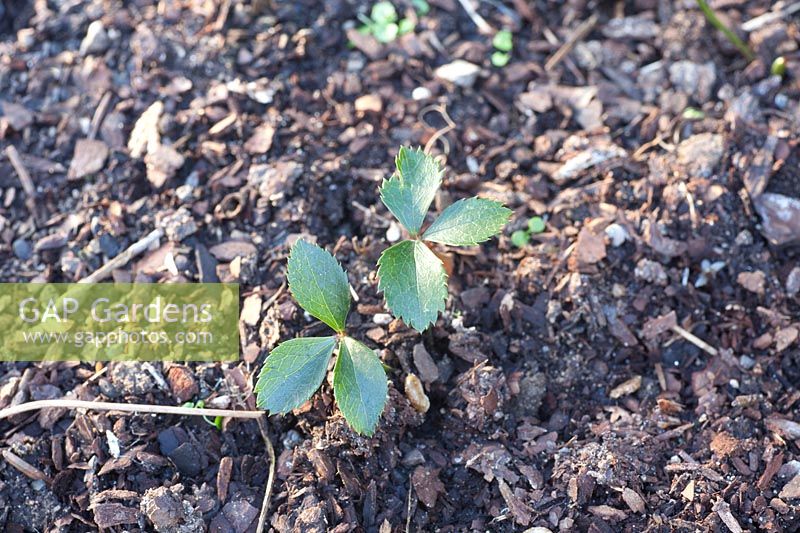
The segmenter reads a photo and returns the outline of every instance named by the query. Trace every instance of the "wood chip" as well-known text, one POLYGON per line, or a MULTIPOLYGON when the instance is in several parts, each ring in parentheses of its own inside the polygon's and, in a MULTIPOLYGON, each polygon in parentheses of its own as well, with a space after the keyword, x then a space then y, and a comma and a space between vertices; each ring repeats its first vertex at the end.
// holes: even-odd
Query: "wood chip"
POLYGON ((96 173, 103 169, 106 160, 109 152, 107 145, 103 141, 86 139, 79 139, 76 144, 73 156, 68 173, 68 179, 75 180, 82 178, 88 175, 96 173))
POLYGON ((690 479, 683 491, 682 490, 681 495, 686 501, 691 502, 694 500, 695 490, 695 483, 694 479, 690 479))
POLYGON ((136 122, 130 136, 128 143, 128 147, 131 157, 136 158, 140 158, 161 144, 160 135, 158 129, 158 123, 164 108, 163 102, 157 101, 150 106, 144 112, 136 122))
POLYGON ((642 376, 637 375, 617 386, 609 392, 609 397, 612 399, 617 399, 623 396, 626 396, 638 391, 642 383, 642 376))
POLYGON ((171 146, 159 145, 156 147, 148 150, 145 160, 148 180, 156 188, 161 188, 168 180, 174 176, 176 172, 184 163, 184 157, 171 146))
POLYGON ((737 275, 737 283, 749 291, 762 296, 765 292, 765 287, 766 281, 765 274, 761 271, 757 271, 753 272, 742 272, 737 275))
POLYGON ((27 477, 31 479, 44 481, 49 484, 51 483, 50 478, 43 472, 30 464, 9 450, 6 449, 2 451, 2 455, 8 464, 12 466, 27 477))
POLYGON ((242 321, 251 326, 255 326, 260 318, 261 312, 262 300, 260 294, 255 293, 249 296, 244 300, 240 317, 242 321))
POLYGON ((622 496, 623 500, 633 512, 638 513, 644 513, 645 509, 645 502, 641 496, 635 491, 628 487, 623 488, 622 496))
POLYGON ((423 344, 418 342, 413 349, 413 357, 414 363, 420 375, 420 378, 424 383, 429 384, 435 381, 439 378, 439 371, 438 367, 423 344))
POLYGON ((274 126, 267 123, 263 123, 256 128, 251 136, 244 145, 245 150, 249 153, 254 154, 266 154, 271 148, 276 130, 274 126))

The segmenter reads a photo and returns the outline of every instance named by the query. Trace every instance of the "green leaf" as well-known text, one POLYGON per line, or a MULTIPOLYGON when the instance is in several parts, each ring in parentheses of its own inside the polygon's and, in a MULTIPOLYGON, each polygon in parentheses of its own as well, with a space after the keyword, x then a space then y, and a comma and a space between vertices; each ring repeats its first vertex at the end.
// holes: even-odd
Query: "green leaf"
POLYGON ((397 171, 391 178, 383 181, 380 190, 381 199, 386 206, 413 236, 418 234, 429 208, 442 181, 442 170, 434 158, 426 154, 421 149, 413 150, 402 146, 396 159, 397 171))
POLYGON ((511 32, 507 30, 501 30, 496 33, 493 39, 492 43, 495 48, 500 51, 505 52, 510 52, 513 48, 513 36, 511 32))
POLYGON ((333 378, 335 399, 339 408, 351 427, 360 434, 372 435, 386 403, 388 391, 387 378, 381 361, 373 351, 363 344, 349 337, 345 337, 341 340, 333 378))
POLYGON ((370 18, 377 24, 383 25, 396 22, 398 17, 395 7, 389 1, 381 1, 373 5, 370 18))
POLYGON ((425 0, 412 0, 412 4, 419 15, 424 16, 430 12, 430 7, 429 3, 425 0))
POLYGON ((415 25, 413 21, 408 18, 404 18, 399 21, 398 25, 398 29, 399 35, 404 35, 413 32, 415 25))
POLYGON ((292 339, 277 346, 269 355, 261 371, 254 390, 257 395, 257 406, 273 413, 285 413, 300 406, 309 399, 318 388, 324 379, 328 364, 336 344, 336 337, 309 337, 292 339))
POLYGON ((536 234, 541 233, 546 230, 546 225, 543 219, 538 216, 533 216, 528 221, 528 228, 531 233, 536 234))
POLYGON ((437 220, 427 229, 422 238, 429 241, 458 246, 467 246, 474 245, 487 240, 501 231, 513 212, 500 202, 474 197, 457 201, 444 210, 437 220))
POLYGON ((530 239, 530 236, 528 232, 523 230, 517 230, 512 233, 511 237, 511 241, 514 246, 521 248, 527 245, 530 239))
POLYGON ((505 66, 509 63, 510 59, 510 54, 502 52, 496 51, 491 56, 491 61, 492 65, 496 67, 501 68, 505 66))
POLYGON ((399 32, 399 28, 397 24, 392 22, 393 23, 379 24, 373 25, 372 29, 373 35, 376 39, 378 41, 382 43, 387 43, 391 42, 397 38, 399 32))
POLYGON ((310 314, 322 321, 338 332, 343 332, 350 306, 350 290, 347 275, 333 256, 325 250, 303 240, 298 240, 292 248, 288 261, 288 278, 290 291, 301 307, 310 314))
POLYGON ((422 242, 406 240, 394 245, 383 252, 378 263, 379 290, 383 291, 388 306, 393 314, 418 331, 423 331, 436 320, 438 313, 444 310, 444 305, 447 294, 447 277, 441 260, 422 242))

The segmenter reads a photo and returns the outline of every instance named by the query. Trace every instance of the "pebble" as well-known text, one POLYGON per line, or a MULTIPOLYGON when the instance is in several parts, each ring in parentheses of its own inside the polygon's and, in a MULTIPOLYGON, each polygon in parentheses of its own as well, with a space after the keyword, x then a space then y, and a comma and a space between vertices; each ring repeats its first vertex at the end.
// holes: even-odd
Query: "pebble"
POLYGON ((399 226, 396 222, 391 222, 386 232, 386 238, 388 242, 397 242, 401 237, 401 231, 399 226))
POLYGON ((788 296, 793 297, 797 295, 800 290, 800 266, 794 267, 787 277, 785 285, 787 294, 788 296))
POLYGON ((606 227, 605 232, 609 239, 612 246, 617 247, 621 246, 628 238, 628 233, 626 229, 618 223, 613 223, 606 227))
POLYGON ((12 244, 13 251, 16 257, 24 261, 26 261, 31 258, 33 251, 31 244, 25 239, 16 239, 12 244))
POLYGON ((749 370, 755 367, 756 361, 752 357, 745 355, 741 355, 739 359, 740 364, 745 370, 749 370))
POLYGON ((413 100, 417 101, 426 100, 432 97, 432 92, 426 87, 416 87, 412 92, 411 96, 413 100))
POLYGON ((299 445, 303 440, 302 436, 295 430, 292 429, 287 432, 285 437, 282 440, 282 444, 285 449, 292 449, 299 445))
POLYGON ((79 50, 81 55, 100 54, 106 51, 110 45, 110 41, 103 24, 100 20, 94 20, 89 26, 86 35, 82 41, 79 50))
POLYGON ((373 316, 373 322, 378 325, 384 326, 389 324, 392 320, 391 314, 383 313, 378 313, 373 316))
POLYGON ((439 67, 434 72, 437 77, 443 80, 448 81, 460 87, 469 88, 474 84, 481 69, 479 66, 464 60, 459 59, 439 67))
POLYGON ((735 239, 735 243, 740 246, 747 246, 752 245, 754 241, 752 233, 746 229, 737 234, 735 239))
POLYGON ((22 50, 28 50, 32 48, 36 43, 35 34, 35 30, 32 28, 22 28, 17 33, 17 38, 19 46, 22 50))
POLYGON ((421 413, 426 413, 430 407, 430 401, 425 393, 421 380, 414 374, 407 374, 405 381, 405 394, 414 409, 421 413))
POLYGON ((668 277, 661 264, 646 258, 642 258, 637 264, 634 273, 637 278, 660 285, 666 285, 668 281, 668 277))

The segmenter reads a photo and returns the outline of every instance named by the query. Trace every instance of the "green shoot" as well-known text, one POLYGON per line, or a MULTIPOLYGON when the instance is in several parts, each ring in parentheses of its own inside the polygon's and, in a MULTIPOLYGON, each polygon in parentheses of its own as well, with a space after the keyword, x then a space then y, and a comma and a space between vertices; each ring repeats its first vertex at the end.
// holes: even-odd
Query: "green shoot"
POLYGON ((703 111, 699 109, 690 106, 685 109, 682 114, 683 119, 688 120, 701 120, 705 118, 705 115, 703 111))
POLYGON ((512 245, 521 248, 525 246, 529 243, 531 235, 544 232, 546 228, 546 223, 540 216, 534 216, 529 219, 527 225, 527 229, 514 231, 511 236, 512 245))
POLYGON ((424 241, 434 242, 452 246, 471 246, 487 240, 500 232, 512 213, 499 202, 475 197, 457 201, 451 205, 422 233, 421 230, 430 206, 441 184, 443 171, 434 158, 420 151, 401 147, 396 160, 397 170, 393 176, 383 181, 380 192, 382 202, 406 229, 411 237, 384 250, 378 263, 379 290, 383 291, 389 310, 413 328, 422 331, 434 322, 444 306, 447 295, 447 275, 442 262, 424 241))
POLYGON ((513 48, 513 36, 511 32, 507 30, 499 30, 492 39, 492 44, 495 49, 490 59, 493 66, 501 68, 507 65, 511 58, 511 52, 513 48))
MULTIPOLYGON (((415 24, 413 20, 409 18, 404 18, 400 19, 394 6, 391 2, 385 1, 381 1, 374 4, 370 12, 370 16, 359 15, 359 18, 364 24, 358 28, 359 33, 372 35, 375 39, 381 43, 389 43, 393 41, 398 37, 413 32, 415 28, 415 24)), ((416 0, 412 3, 418 15, 424 15, 430 11, 430 7, 425 0, 416 0)))
POLYGON ((721 31, 731 44, 733 44, 748 61, 754 61, 755 55, 751 48, 738 37, 733 31, 720 21, 716 14, 706 0, 696 0, 698 6, 701 10, 706 18, 717 30, 721 31))
POLYGON ((337 334, 329 336, 297 338, 285 341, 272 350, 262 368, 255 387, 258 407, 274 413, 286 413, 301 406, 317 391, 326 375, 330 359, 338 346, 338 357, 333 371, 334 395, 340 410, 351 427, 358 433, 372 435, 385 405, 388 392, 387 380, 381 361, 373 351, 361 343, 345 335, 345 326, 351 303, 350 287, 347 275, 333 256, 318 246, 300 240, 292 247, 287 268, 289 290, 297 302, 308 314, 317 318, 332 328, 337 334))
POLYGON ((786 74, 786 59, 782 56, 780 56, 775 59, 771 65, 770 71, 770 75, 782 77, 786 74))

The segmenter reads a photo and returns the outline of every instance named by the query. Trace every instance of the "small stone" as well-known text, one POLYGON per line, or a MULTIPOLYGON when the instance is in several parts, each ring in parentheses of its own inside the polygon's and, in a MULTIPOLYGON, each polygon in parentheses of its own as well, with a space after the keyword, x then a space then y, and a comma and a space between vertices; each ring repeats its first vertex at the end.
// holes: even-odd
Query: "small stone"
POLYGON ((739 363, 743 369, 748 370, 754 368, 756 364, 756 360, 749 356, 745 355, 741 355, 739 359, 739 363))
POLYGON ((156 101, 144 111, 135 124, 132 131, 127 145, 132 158, 139 158, 153 150, 161 144, 158 128, 158 123, 164 108, 163 102, 156 101))
POLYGON ((779 497, 783 499, 793 499, 800 498, 800 474, 797 474, 785 485, 779 494, 779 497))
POLYGON ((616 248, 620 246, 628 240, 629 236, 627 231, 624 226, 617 223, 613 223, 606 227, 605 232, 606 235, 609 239, 611 245, 616 248))
POLYGON ((724 138, 721 134, 705 133, 701 133, 693 136, 686 139, 679 144, 676 150, 678 163, 685 167, 692 175, 700 177, 707 178, 711 176, 717 167, 725 152, 724 138))
POLYGON ((432 97, 431 91, 426 87, 416 87, 411 94, 413 100, 417 101, 426 100, 432 97))
POLYGON ((195 234, 198 230, 197 225, 190 211, 183 206, 175 212, 168 215, 163 218, 162 223, 165 232, 169 240, 175 242, 180 242, 191 235, 195 234))
POLYGON ((423 382, 429 384, 435 381, 439 378, 439 371, 438 367, 423 344, 418 342, 413 349, 413 360, 423 382))
POLYGON ((704 64, 700 64, 686 60, 673 63, 669 68, 669 72, 670 80, 674 88, 685 93, 694 98, 697 103, 705 103, 709 98, 716 80, 716 69, 714 63, 710 61, 704 64))
POLYGON ((106 160, 109 152, 107 145, 103 141, 87 139, 79 139, 76 143, 72 161, 71 162, 67 177, 71 180, 76 180, 98 172, 103 169, 106 160))
POLYGON ((100 54, 106 51, 110 45, 110 41, 102 22, 99 20, 94 20, 89 26, 86 35, 82 41, 79 50, 81 55, 100 54))
POLYGON ((258 510, 248 502, 244 500, 238 500, 232 501, 225 505, 222 510, 222 514, 230 521, 236 533, 245 533, 258 515, 258 510))
POLYGON ((34 119, 33 113, 25 106, 11 102, 8 102, 0 100, 0 111, 2 111, 2 120, 6 122, 12 129, 19 132, 23 130, 32 124, 34 119))
POLYGON ((33 251, 31 244, 25 239, 15 239, 12 244, 13 251, 16 257, 24 261, 26 261, 31 258, 33 251))
POLYGON ((20 48, 25 51, 29 50, 35 45, 36 41, 35 35, 36 35, 35 29, 31 28, 23 28, 17 31, 17 41, 20 48))
POLYGON ((634 273, 636 277, 655 284, 664 286, 667 285, 668 279, 667 275, 662 265, 659 263, 646 258, 641 258, 637 264, 634 273))
POLYGON ((373 322, 378 325, 385 326, 391 323, 392 319, 391 315, 384 313, 376 313, 373 317, 373 322))
POLYGON ((425 458, 422 452, 418 448, 414 448, 407 452, 401 460, 402 464, 407 467, 417 466, 425 463, 425 458))
POLYGON ((184 500, 181 494, 183 487, 180 483, 171 487, 156 487, 147 490, 142 497, 140 508, 158 533, 187 533, 197 531, 204 531, 205 527, 201 512, 193 507, 188 501, 184 500))
POLYGON ((735 239, 735 243, 739 246, 747 246, 752 245, 754 241, 752 233, 746 229, 737 234, 735 239))
POLYGON ((480 67, 472 63, 459 59, 439 67, 434 72, 437 77, 461 87, 468 88, 474 84, 480 71, 480 67))
POLYGON ((256 293, 249 296, 244 300, 240 317, 242 321, 251 326, 255 326, 260 318, 261 312, 262 300, 260 294, 256 293))
POLYGON ((382 112, 382 99, 377 95, 371 94, 361 96, 355 100, 355 108, 356 112, 363 113, 371 112, 378 113, 382 112))
POLYGON ((785 285, 786 291, 788 296, 793 297, 797 295, 800 290, 800 266, 799 266, 792 269, 787 277, 785 285))
POLYGON ((388 242, 397 242, 401 237, 401 231, 399 225, 393 221, 390 224, 386 232, 386 238, 388 242))
POLYGON ((430 407, 430 401, 425 392, 421 381, 415 374, 407 374, 405 381, 405 394, 414 409, 421 413, 426 413, 430 407))
POLYGON ((765 275, 762 271, 758 270, 753 272, 742 272, 738 274, 737 281, 740 285, 749 291, 762 296, 765 292, 766 279, 765 275))
POLYGON ((34 245, 34 250, 38 252, 40 251, 53 250, 61 248, 67 244, 68 240, 66 234, 59 232, 41 237, 34 245))

